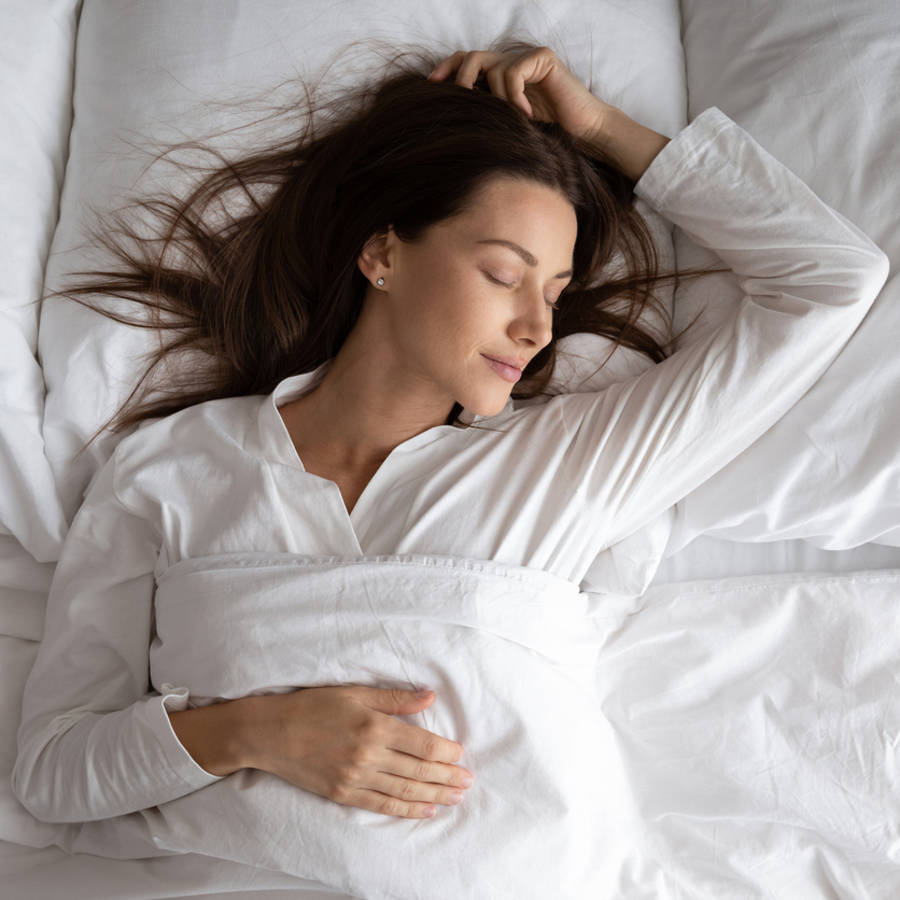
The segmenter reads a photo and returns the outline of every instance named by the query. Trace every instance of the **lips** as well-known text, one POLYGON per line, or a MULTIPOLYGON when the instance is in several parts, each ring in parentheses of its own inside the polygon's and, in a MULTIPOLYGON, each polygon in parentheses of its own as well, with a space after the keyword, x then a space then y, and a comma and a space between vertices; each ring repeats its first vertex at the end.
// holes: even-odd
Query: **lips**
POLYGON ((522 369, 517 367, 511 366, 497 359, 483 355, 488 364, 500 377, 509 382, 517 382, 522 377, 522 369))
POLYGON ((487 358, 519 370, 523 370, 529 361, 517 358, 497 356, 490 356, 483 354, 487 358))

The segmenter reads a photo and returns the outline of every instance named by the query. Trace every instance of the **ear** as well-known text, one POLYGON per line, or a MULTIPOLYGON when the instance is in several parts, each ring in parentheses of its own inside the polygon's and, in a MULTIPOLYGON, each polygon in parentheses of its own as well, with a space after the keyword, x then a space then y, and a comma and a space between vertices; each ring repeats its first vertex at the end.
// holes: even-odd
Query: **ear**
POLYGON ((391 269, 390 262, 389 246, 392 233, 392 226, 388 226, 387 230, 375 234, 367 240, 358 258, 357 263, 360 270, 371 283, 375 282, 378 277, 383 277, 389 274, 391 269))

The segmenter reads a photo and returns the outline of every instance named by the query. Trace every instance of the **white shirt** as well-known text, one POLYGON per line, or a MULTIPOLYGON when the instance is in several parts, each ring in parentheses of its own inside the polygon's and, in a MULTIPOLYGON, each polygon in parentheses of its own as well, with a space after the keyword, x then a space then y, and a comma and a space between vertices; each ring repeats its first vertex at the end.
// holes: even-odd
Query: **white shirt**
POLYGON ((888 277, 888 259, 863 233, 826 204, 716 107, 708 109, 666 145, 635 186, 635 193, 699 244, 715 249, 740 278, 746 297, 723 326, 641 374, 598 393, 561 395, 517 410, 511 400, 499 415, 474 421, 498 431, 436 426, 404 441, 391 452, 348 514, 336 483, 306 472, 276 408, 312 388, 328 366, 282 380, 272 394, 213 400, 146 423, 123 439, 90 486, 63 546, 49 595, 44 637, 25 690, 12 791, 38 819, 79 823, 126 814, 171 800, 219 780, 196 764, 175 736, 165 710, 188 706, 186 690, 148 683, 148 653, 154 634, 154 579, 181 559, 243 551, 348 556, 417 553, 487 559, 540 569, 580 584, 599 552, 642 528, 737 456, 786 413, 827 368, 854 332, 888 277))

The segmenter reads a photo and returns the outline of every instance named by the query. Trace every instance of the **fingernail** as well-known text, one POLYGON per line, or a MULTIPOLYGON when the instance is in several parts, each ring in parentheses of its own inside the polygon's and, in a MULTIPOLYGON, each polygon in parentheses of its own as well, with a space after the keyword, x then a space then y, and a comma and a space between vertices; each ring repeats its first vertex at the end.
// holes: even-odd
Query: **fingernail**
POLYGON ((463 796, 462 792, 452 792, 448 799, 450 805, 454 805, 458 804, 462 802, 463 796))
POLYGON ((463 775, 461 778, 461 782, 464 787, 470 787, 473 783, 473 779, 471 775, 463 775))
POLYGON ((421 699, 427 698, 431 694, 431 690, 421 690, 416 693, 416 698, 421 699))

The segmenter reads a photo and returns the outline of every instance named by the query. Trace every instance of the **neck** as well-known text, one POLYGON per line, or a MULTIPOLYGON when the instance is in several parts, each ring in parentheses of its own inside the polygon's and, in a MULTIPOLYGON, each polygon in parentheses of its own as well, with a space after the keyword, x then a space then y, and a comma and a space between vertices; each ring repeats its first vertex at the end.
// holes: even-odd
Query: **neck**
POLYGON ((430 428, 445 424, 453 405, 429 403, 423 398, 396 388, 406 380, 398 373, 393 375, 387 361, 380 365, 370 354, 364 357, 354 354, 346 341, 339 354, 329 365, 320 383, 311 391, 281 407, 279 411, 302 459, 301 448, 305 448, 308 455, 327 461, 336 468, 347 472, 364 470, 379 466, 397 445, 430 428), (380 379, 373 378, 371 372, 380 372, 380 379))

